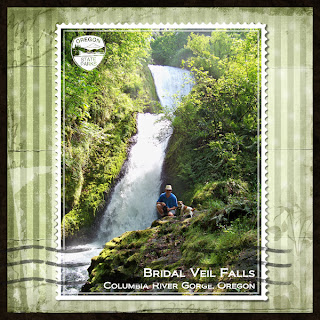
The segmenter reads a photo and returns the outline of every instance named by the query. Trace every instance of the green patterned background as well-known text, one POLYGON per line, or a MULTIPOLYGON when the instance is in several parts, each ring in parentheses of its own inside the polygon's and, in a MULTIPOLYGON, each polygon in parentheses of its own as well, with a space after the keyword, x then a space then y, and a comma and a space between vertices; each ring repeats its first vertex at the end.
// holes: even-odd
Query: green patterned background
POLYGON ((7 236, 8 240, 7 303, 9 312, 220 312, 312 312, 313 279, 312 242, 313 219, 312 214, 312 120, 313 25, 313 12, 311 8, 8 8, 8 143, 8 207, 7 236), (176 23, 262 23, 267 25, 268 121, 268 234, 268 277, 268 301, 170 301, 56 301, 56 268, 51 262, 56 262, 55 223, 56 216, 55 187, 56 159, 55 122, 56 24, 67 23, 176 23))

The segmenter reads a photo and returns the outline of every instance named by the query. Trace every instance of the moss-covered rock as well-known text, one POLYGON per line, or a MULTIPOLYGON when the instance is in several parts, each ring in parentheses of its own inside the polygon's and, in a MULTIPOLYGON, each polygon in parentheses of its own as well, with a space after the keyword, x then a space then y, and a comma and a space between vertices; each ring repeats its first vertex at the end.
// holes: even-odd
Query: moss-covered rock
MULTIPOLYGON (((227 210, 218 212, 202 211, 196 211, 191 219, 188 215, 177 217, 167 217, 154 221, 151 227, 145 230, 131 231, 123 234, 106 243, 102 252, 91 260, 91 264, 88 270, 89 278, 87 282, 82 288, 82 292, 109 291, 103 287, 104 282, 119 283, 139 283, 150 285, 154 282, 172 282, 179 283, 179 287, 176 291, 181 291, 181 281, 194 281, 201 282, 206 281, 198 276, 194 278, 189 268, 209 268, 218 272, 219 268, 239 264, 239 257, 244 255, 255 247, 257 239, 257 233, 252 224, 247 229, 248 223, 233 224, 230 220, 224 225, 222 217, 227 218, 227 210), (144 277, 144 268, 150 268, 154 270, 179 270, 184 273, 185 278, 167 277, 163 278, 155 277, 144 277)), ((256 255, 250 263, 249 269, 256 269, 256 255)))
POLYGON ((246 196, 248 193, 248 188, 247 184, 240 180, 233 180, 232 179, 225 181, 216 181, 208 183, 203 186, 201 185, 196 192, 194 196, 192 201, 192 205, 197 206, 202 205, 200 206, 205 206, 213 201, 219 200, 226 204, 228 203, 231 197, 237 197, 237 198, 246 196))

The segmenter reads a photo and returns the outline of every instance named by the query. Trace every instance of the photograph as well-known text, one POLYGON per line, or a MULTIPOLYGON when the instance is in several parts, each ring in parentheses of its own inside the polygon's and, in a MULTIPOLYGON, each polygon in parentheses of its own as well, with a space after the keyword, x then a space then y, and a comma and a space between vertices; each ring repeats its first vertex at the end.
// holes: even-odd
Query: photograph
POLYGON ((79 28, 61 27, 61 264, 61 298, 75 296, 87 298, 101 296, 132 299, 157 295, 163 299, 201 297, 235 299, 240 296, 258 300, 266 298, 265 279, 261 250, 265 250, 261 234, 265 226, 261 209, 261 192, 265 192, 261 179, 262 144, 265 138, 261 129, 261 114, 265 114, 265 106, 262 102, 261 93, 265 89, 261 70, 265 69, 262 46, 264 26, 247 27, 155 28, 145 29, 79 28))

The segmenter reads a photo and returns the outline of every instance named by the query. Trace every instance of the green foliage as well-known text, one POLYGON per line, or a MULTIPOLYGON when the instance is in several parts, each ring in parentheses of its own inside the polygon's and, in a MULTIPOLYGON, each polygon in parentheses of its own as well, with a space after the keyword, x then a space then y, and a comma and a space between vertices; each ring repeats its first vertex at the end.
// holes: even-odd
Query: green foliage
MULTIPOLYGON (((212 269, 214 274, 218 274, 221 267, 243 264, 243 270, 249 266, 239 258, 250 253, 254 254, 254 248, 257 244, 257 220, 259 215, 257 193, 258 179, 257 164, 259 159, 258 150, 260 143, 258 136, 261 121, 258 117, 260 94, 259 80, 260 64, 258 57, 257 32, 241 33, 219 31, 207 36, 195 34, 190 35, 186 46, 194 54, 183 62, 184 66, 190 69, 197 81, 193 89, 176 110, 172 125, 174 129, 166 155, 165 166, 169 178, 179 198, 200 210, 205 210, 206 214, 193 217, 191 223, 186 230, 181 248, 181 264, 187 267, 195 266, 212 269)), ((203 281, 200 277, 196 281, 203 281)))
POLYGON ((172 31, 166 30, 159 32, 153 32, 153 39, 155 39, 151 42, 152 54, 152 58, 155 64, 172 66, 177 67, 181 67, 181 61, 188 58, 192 55, 192 51, 188 48, 183 48, 187 43, 189 32, 179 32, 179 30, 174 30, 172 31))
MULTIPOLYGON (((258 116, 260 96, 260 89, 258 80, 260 69, 257 32, 239 33, 233 32, 215 31, 209 36, 190 33, 186 47, 193 51, 193 56, 184 61, 185 67, 189 68, 194 75, 196 83, 191 93, 182 102, 175 112, 175 117, 173 123, 174 132, 167 152, 166 165, 170 178, 173 177, 174 184, 179 186, 182 199, 188 199, 193 198, 198 189, 212 183, 232 181, 247 185, 246 189, 248 194, 257 192, 257 170, 259 141, 257 136, 260 129, 260 120, 258 116)), ((225 201, 225 196, 211 199, 225 201)))
POLYGON ((190 49, 186 48, 181 48, 176 52, 171 61, 170 65, 176 67, 181 67, 182 65, 182 61, 184 61, 192 57, 193 55, 192 51, 190 49))
POLYGON ((224 226, 218 223, 218 216, 216 212, 212 212, 205 215, 199 215, 193 220, 185 234, 185 240, 181 247, 182 260, 187 267, 199 267, 206 268, 210 267, 212 270, 216 270, 215 274, 218 274, 219 268, 236 263, 241 252, 242 252, 255 245, 257 240, 256 229, 256 220, 248 213, 240 215, 235 220, 229 221, 224 226))
POLYGON ((199 184, 199 189, 195 191, 195 194, 192 201, 192 205, 196 206, 199 205, 204 208, 207 208, 209 204, 213 201, 220 201, 225 204, 230 203, 231 199, 236 197, 237 198, 241 198, 245 197, 248 193, 248 188, 247 184, 240 180, 236 181, 230 179, 226 181, 225 180, 221 181, 215 181, 208 183, 203 186, 199 184))
POLYGON ((64 205, 68 213, 64 218, 66 236, 73 235, 82 228, 91 225, 98 209, 103 201, 103 191, 108 192, 112 184, 119 173, 126 157, 126 153, 130 137, 136 132, 136 113, 148 109, 157 110, 157 98, 147 65, 150 60, 150 32, 144 32, 123 30, 116 32, 95 32, 90 34, 102 37, 106 46, 106 54, 101 64, 95 69, 89 72, 80 68, 73 62, 71 52, 71 42, 75 37, 85 35, 85 32, 66 32, 64 41, 65 45, 62 54, 62 77, 63 107, 62 118, 64 122, 62 133, 62 144, 63 160, 65 165, 64 178, 65 183, 64 196, 64 205))

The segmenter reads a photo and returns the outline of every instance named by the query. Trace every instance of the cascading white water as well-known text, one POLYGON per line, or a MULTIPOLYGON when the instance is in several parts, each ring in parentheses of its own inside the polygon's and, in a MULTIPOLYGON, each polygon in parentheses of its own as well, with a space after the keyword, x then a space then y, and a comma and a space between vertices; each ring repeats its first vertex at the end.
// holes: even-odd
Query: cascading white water
MULTIPOLYGON (((127 172, 121 181, 116 186, 100 227, 98 239, 102 241, 108 240, 120 235, 125 231, 143 229, 148 228, 157 217, 155 206, 156 201, 159 195, 159 190, 161 183, 161 170, 165 154, 165 150, 172 131, 168 120, 160 120, 163 115, 143 114, 138 114, 138 127, 137 142, 132 148, 129 157, 127 172)), ((160 66, 148 65, 153 76, 156 89, 161 104, 172 110, 185 94, 186 95, 192 90, 192 78, 189 71, 167 66, 160 66)))
MULTIPOLYGON (((172 130, 168 120, 161 119, 163 115, 145 114, 138 114, 137 125, 138 130, 135 143, 130 151, 125 174, 115 187, 109 205, 104 213, 96 239, 93 243, 68 249, 78 249, 87 251, 71 253, 62 253, 62 264, 77 264, 82 263, 86 265, 62 268, 62 281, 79 281, 79 284, 64 285, 62 294, 76 294, 88 277, 87 268, 89 267, 91 258, 101 252, 105 243, 127 231, 143 229, 148 228, 157 217, 155 205, 159 195, 161 180, 161 170, 165 155, 165 150, 172 130)), ((181 98, 189 93, 193 85, 192 78, 189 71, 171 67, 150 65, 149 68, 152 73, 157 93, 161 104, 170 110, 175 109, 181 98)))
POLYGON ((138 127, 137 142, 132 148, 129 156, 126 173, 120 182, 116 185, 109 205, 105 213, 100 228, 98 237, 101 242, 112 239, 126 231, 145 229, 157 218, 155 207, 155 203, 159 194, 161 170, 162 165, 168 140, 171 134, 171 130, 170 123, 165 120, 159 121, 162 115, 144 114, 138 114, 138 127))
POLYGON ((194 84, 194 80, 189 71, 174 67, 155 65, 149 65, 149 68, 153 76, 156 89, 158 97, 162 106, 167 108, 172 112, 177 106, 178 102, 180 102, 183 96, 187 95, 191 90, 194 84))

